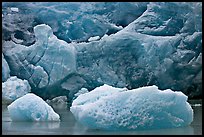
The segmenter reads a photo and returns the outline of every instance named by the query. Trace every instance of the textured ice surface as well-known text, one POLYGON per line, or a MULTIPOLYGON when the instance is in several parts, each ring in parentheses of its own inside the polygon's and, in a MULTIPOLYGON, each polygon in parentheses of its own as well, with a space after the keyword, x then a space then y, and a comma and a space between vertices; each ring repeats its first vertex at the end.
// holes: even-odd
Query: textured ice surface
POLYGON ((103 2, 66 2, 56 2, 52 3, 46 2, 41 3, 37 2, 26 2, 20 3, 4 2, 2 11, 4 16, 2 26, 5 33, 3 34, 4 39, 9 40, 12 36, 7 34, 12 34, 19 38, 23 39, 23 45, 31 45, 35 40, 32 28, 36 25, 44 23, 52 27, 54 32, 57 37, 66 41, 66 42, 77 41, 88 41, 89 37, 96 36, 102 36, 106 33, 111 34, 117 32, 122 28, 119 26, 126 26, 145 11, 147 6, 147 2, 142 3, 140 2, 107 2, 109 3, 103 2), (15 7, 19 9, 18 13, 9 11, 12 9, 9 7, 15 7))
POLYGON ((97 129, 114 130, 125 130, 142 129, 165 128, 180 127, 188 125, 193 121, 193 111, 191 107, 187 101, 187 96, 182 93, 177 91, 175 92, 169 89, 165 90, 159 90, 157 86, 151 86, 143 87, 131 90, 124 89, 120 88, 115 88, 107 85, 103 85, 87 93, 79 95, 73 102, 70 109, 73 114, 78 121, 85 126, 89 128, 97 129))
POLYGON ((54 112, 54 111, 51 106, 50 106, 41 98, 32 93, 29 93, 16 100, 11 104, 8 106, 8 110, 12 121, 60 121, 60 118, 58 114, 54 112))
POLYGON ((5 82, 10 76, 10 70, 7 62, 4 57, 3 53, 2 52, 2 82, 5 82))
POLYGON ((10 103, 26 94, 30 92, 31 92, 31 88, 27 80, 22 80, 16 77, 17 76, 13 76, 11 77, 6 81, 2 83, 2 101, 5 103, 10 103))
MULTIPOLYGON (((201 43, 197 45, 199 50, 192 50, 181 48, 177 48, 183 44, 182 40, 184 37, 180 35, 170 36, 152 36, 134 32, 130 32, 121 30, 121 31, 111 36, 105 37, 101 40, 89 43, 81 43, 76 45, 77 49, 77 67, 78 73, 82 75, 86 82, 84 87, 92 89, 96 86, 99 86, 105 83, 114 86, 118 87, 122 87, 126 86, 131 89, 146 85, 151 85, 155 84, 162 89, 166 89, 169 88, 173 90, 178 90, 192 97, 197 96, 201 94, 202 84, 202 68, 202 63, 198 61, 202 58, 201 47, 201 43)), ((201 40, 201 36, 199 39, 201 40)))
POLYGON ((175 91, 181 91, 191 98, 202 96, 202 3, 198 2, 184 3, 186 2, 147 2, 131 3, 127 2, 117 3, 70 3, 3 3, 3 53, 11 71, 11 75, 15 75, 22 79, 28 80, 32 88, 32 91, 45 99, 51 99, 57 96, 67 96, 69 101, 73 98, 75 93, 83 87, 87 88, 89 91, 103 84, 108 84, 117 87, 126 87, 130 89, 151 85, 156 85, 161 89, 171 89, 175 91), (101 38, 96 41, 88 41, 89 37, 99 36, 101 38), (10 7, 18 7, 19 13, 9 11, 10 7))
POLYGON ((27 79, 33 89, 40 89, 48 87, 51 87, 48 92, 46 89, 36 91, 40 95, 45 97, 49 93, 49 97, 54 97, 58 94, 62 94, 61 92, 57 93, 53 93, 52 89, 53 90, 57 90, 56 84, 75 71, 76 67, 75 54, 75 50, 72 46, 61 40, 57 39, 57 37, 53 34, 52 29, 47 25, 43 24, 35 27, 34 29, 35 35, 37 39, 35 43, 31 46, 27 47, 23 45, 17 44, 11 41, 5 42, 5 47, 9 50, 6 50, 5 55, 8 59, 8 61, 11 66, 11 70, 13 75, 17 75, 19 77, 23 79, 27 79))

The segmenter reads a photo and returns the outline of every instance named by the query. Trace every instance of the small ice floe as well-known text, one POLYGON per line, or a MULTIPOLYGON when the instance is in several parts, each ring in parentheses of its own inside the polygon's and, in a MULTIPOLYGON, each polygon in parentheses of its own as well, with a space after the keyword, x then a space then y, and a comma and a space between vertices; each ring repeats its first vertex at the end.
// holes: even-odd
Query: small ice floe
POLYGON ((16 100, 11 104, 7 107, 9 112, 10 118, 11 116, 12 121, 60 121, 60 116, 56 113, 54 111, 51 106, 48 105, 43 99, 36 95, 32 93, 29 93, 21 97, 16 100))

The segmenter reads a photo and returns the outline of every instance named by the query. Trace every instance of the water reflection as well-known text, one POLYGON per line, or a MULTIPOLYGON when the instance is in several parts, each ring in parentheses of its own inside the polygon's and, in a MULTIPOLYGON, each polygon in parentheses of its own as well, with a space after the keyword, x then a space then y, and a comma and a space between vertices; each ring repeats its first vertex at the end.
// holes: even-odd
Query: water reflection
POLYGON ((78 129, 77 127, 74 131, 73 129, 73 135, 193 135, 194 133, 194 129, 190 126, 182 128, 165 129, 149 130, 132 131, 109 131, 97 130, 93 130, 85 128, 82 130, 78 130, 78 129))
POLYGON ((55 110, 60 116, 61 121, 59 122, 12 122, 9 116, 8 110, 4 107, 3 106, 2 113, 2 134, 24 134, 28 135, 32 134, 41 135, 61 135, 65 134, 74 135, 123 135, 187 135, 202 134, 202 107, 193 107, 194 113, 194 120, 190 126, 179 128, 164 129, 150 130, 128 131, 112 131, 96 130, 92 130, 85 127, 78 123, 74 118, 74 117, 70 111, 66 109, 55 109, 55 110))
POLYGON ((10 128, 15 129, 19 130, 18 129, 18 128, 25 129, 25 130, 38 129, 40 127, 42 127, 42 129, 56 129, 60 127, 60 122, 9 122, 10 124, 10 128))

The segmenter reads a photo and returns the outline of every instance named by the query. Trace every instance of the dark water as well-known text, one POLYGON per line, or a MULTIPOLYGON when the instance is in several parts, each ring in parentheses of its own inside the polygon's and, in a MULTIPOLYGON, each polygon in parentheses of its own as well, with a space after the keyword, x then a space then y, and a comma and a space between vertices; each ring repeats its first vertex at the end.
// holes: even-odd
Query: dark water
MULTIPOLYGON (((61 121, 62 122, 12 122, 11 120, 6 106, 2 106, 2 134, 5 135, 11 135, 15 134, 17 135, 21 134, 28 135, 77 135, 108 135, 202 135, 202 106, 196 105, 198 106, 192 106, 192 107, 194 111, 194 121, 189 126, 180 128, 164 129, 153 130, 133 131, 112 131, 92 130, 88 129, 78 123, 77 122, 74 118, 72 114, 69 110, 65 109, 54 108, 56 112, 60 115, 61 121)), ((201 101, 192 101, 192 103, 200 103, 201 105, 201 101)))

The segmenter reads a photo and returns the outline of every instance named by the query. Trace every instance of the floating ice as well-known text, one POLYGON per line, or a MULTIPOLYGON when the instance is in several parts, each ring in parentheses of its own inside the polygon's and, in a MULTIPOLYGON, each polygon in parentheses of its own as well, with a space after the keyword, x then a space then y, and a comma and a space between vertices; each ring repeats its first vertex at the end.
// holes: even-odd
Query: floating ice
POLYGON ((165 128, 180 127, 188 125, 193 121, 193 111, 191 107, 187 101, 187 96, 182 93, 177 91, 175 92, 169 89, 163 91, 159 90, 157 86, 151 86, 143 87, 131 90, 124 89, 120 88, 115 88, 107 85, 103 85, 87 93, 79 95, 73 102, 70 109, 73 114, 78 121, 85 126, 95 129, 116 130, 123 130, 144 129, 165 128))
POLYGON ((60 118, 58 114, 54 112, 54 111, 51 106, 48 105, 44 100, 32 93, 29 93, 16 100, 11 104, 8 106, 8 110, 12 121, 60 121, 60 118))
POLYGON ((31 90, 31 88, 27 80, 22 80, 18 78, 15 76, 11 77, 6 81, 7 82, 2 83, 2 99, 4 102, 5 103, 10 103, 15 100, 30 92, 31 90))

